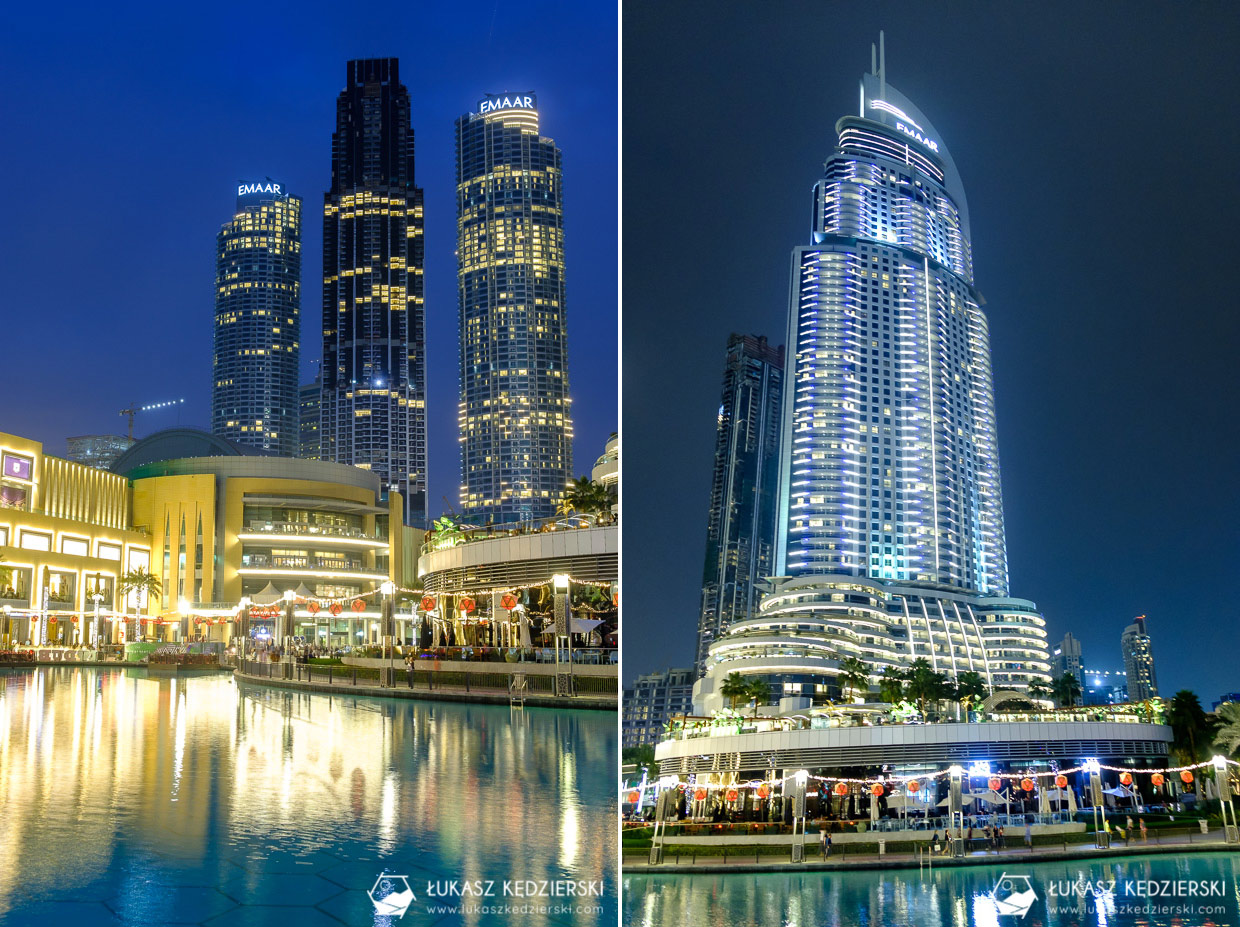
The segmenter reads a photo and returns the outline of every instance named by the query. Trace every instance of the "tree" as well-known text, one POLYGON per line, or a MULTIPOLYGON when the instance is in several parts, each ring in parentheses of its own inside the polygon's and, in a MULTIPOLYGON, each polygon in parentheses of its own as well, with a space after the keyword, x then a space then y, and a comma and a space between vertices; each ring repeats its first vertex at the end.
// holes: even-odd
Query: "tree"
POLYGON ((135 619, 139 613, 143 594, 152 596, 156 599, 160 599, 162 594, 162 584, 157 576, 145 569, 137 568, 127 572, 120 577, 118 587, 122 596, 126 597, 131 593, 136 593, 138 602, 135 606, 135 619))
POLYGON ((853 690, 855 694, 863 696, 868 691, 870 675, 868 663, 855 656, 850 656, 840 662, 838 677, 840 683, 846 697, 849 690, 853 690))
POLYGON ((905 694, 904 689, 905 682, 904 675, 901 671, 892 667, 885 667, 880 677, 879 688, 880 700, 895 705, 904 699, 905 694))
POLYGON ((907 675, 906 695, 917 702, 919 708, 924 716, 927 702, 936 702, 945 696, 948 685, 945 676, 935 671, 928 660, 920 656, 910 665, 907 675))
POLYGON ((749 685, 740 674, 735 672, 729 674, 724 680, 720 688, 720 694, 731 701, 731 706, 734 711, 739 701, 750 697, 750 690, 749 685))
POLYGON ((557 507, 557 513, 566 514, 596 515, 601 521, 610 521, 611 509, 615 501, 611 490, 583 475, 577 478, 568 486, 563 499, 557 507))
POLYGON ((1045 701, 1050 699, 1052 695, 1052 690, 1050 686, 1040 678, 1032 678, 1027 684, 1027 694, 1033 702, 1045 701))
POLYGON ((1053 680, 1051 688, 1054 699, 1059 707, 1073 707, 1081 696, 1082 690, 1079 682, 1072 673, 1065 673, 1053 680))
POLYGON ((1240 703, 1232 702, 1225 702, 1219 706, 1215 713, 1219 723, 1214 743, 1228 755, 1235 754, 1240 748, 1240 703))
POLYGON ((975 671, 966 671, 957 676, 955 688, 955 698, 967 712, 969 706, 984 699, 987 694, 987 687, 985 681, 981 675, 975 671))
POLYGON ((768 703, 771 697, 771 690, 769 685, 764 679, 754 679, 749 684, 747 688, 748 697, 754 701, 754 717, 757 717, 757 710, 760 705, 764 705, 768 703))
MULTIPOLYGON (((1190 690, 1180 690, 1171 700, 1165 717, 1173 732, 1172 749, 1173 753, 1181 764, 1190 765, 1205 759, 1205 752, 1212 739, 1212 727, 1200 703, 1198 696, 1190 690)), ((1199 789, 1199 778, 1194 780, 1194 792, 1199 789)))

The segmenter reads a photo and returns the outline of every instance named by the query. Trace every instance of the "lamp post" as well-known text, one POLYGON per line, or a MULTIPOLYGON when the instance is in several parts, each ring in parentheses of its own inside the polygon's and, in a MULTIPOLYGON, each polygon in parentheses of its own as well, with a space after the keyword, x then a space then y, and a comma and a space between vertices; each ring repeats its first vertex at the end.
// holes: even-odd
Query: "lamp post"
POLYGON ((1097 759, 1091 758, 1085 761, 1084 768, 1087 778, 1087 786, 1090 796, 1093 813, 1095 836, 1095 844, 1097 848, 1109 848, 1109 835, 1106 831, 1105 808, 1105 801, 1102 788, 1101 773, 1100 765, 1097 759))
POLYGON ((90 596, 95 605, 93 633, 91 642, 94 644, 97 650, 101 650, 102 626, 101 607, 104 597, 98 590, 98 586, 96 586, 96 591, 90 596))
POLYGON ((178 613, 179 617, 178 626, 178 634, 180 642, 188 645, 190 612, 191 604, 185 597, 178 598, 178 613))
POLYGON ((566 574, 554 574, 551 579, 554 590, 554 623, 556 676, 555 691, 556 696, 569 696, 573 695, 571 627, 568 605, 570 586, 570 577, 566 574))
POLYGON ((394 598, 396 590, 396 584, 390 579, 381 584, 380 590, 382 595, 381 612, 381 626, 380 630, 387 653, 389 664, 384 682, 388 687, 394 687, 394 641, 395 631, 394 598))
POLYGON ((245 644, 249 634, 249 608, 252 601, 247 597, 242 597, 239 601, 238 607, 237 630, 239 640, 238 649, 238 663, 244 672, 245 644))
POLYGON ((1240 828, 1238 828, 1235 810, 1233 804, 1226 757, 1219 755, 1215 755, 1212 760, 1216 775, 1216 785, 1219 795, 1221 815, 1225 842, 1229 844, 1240 843, 1240 828))
POLYGON ((793 777, 793 786, 791 794, 793 842, 791 850, 791 861, 795 863, 804 862, 805 839, 806 829, 806 788, 809 774, 807 770, 803 769, 796 772, 793 777))
POLYGON ((0 612, 3 612, 3 621, 4 641, 6 649, 11 648, 12 638, 11 630, 12 614, 12 606, 6 604, 0 607, 0 612))
POLYGON ((952 856, 964 856, 963 835, 962 785, 964 771, 962 766, 957 764, 950 767, 949 771, 950 779, 949 802, 949 819, 948 828, 951 836, 952 856))

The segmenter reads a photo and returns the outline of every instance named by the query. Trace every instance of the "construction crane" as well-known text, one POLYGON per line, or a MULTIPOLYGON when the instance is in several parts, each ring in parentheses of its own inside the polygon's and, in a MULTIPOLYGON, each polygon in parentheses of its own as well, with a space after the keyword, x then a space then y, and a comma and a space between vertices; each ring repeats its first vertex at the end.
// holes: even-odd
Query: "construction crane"
POLYGON ((169 407, 180 404, 184 404, 185 399, 180 399, 145 405, 140 407, 132 402, 129 408, 120 410, 119 414, 128 418, 128 438, 132 443, 133 439, 134 416, 139 412, 144 412, 169 407))

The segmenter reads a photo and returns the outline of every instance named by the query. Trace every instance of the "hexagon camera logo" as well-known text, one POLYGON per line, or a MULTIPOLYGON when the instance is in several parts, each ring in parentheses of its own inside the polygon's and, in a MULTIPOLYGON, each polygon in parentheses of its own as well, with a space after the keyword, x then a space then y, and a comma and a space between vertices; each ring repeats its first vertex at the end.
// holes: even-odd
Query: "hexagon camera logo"
POLYGON ((998 915, 1023 918, 1037 899, 1037 895, 1032 886, 1028 875, 1010 875, 1004 872, 1000 876, 990 894, 998 915))
POLYGON ((374 885, 368 892, 377 915, 403 917, 409 906, 416 898, 406 875, 384 873, 378 876, 374 885))

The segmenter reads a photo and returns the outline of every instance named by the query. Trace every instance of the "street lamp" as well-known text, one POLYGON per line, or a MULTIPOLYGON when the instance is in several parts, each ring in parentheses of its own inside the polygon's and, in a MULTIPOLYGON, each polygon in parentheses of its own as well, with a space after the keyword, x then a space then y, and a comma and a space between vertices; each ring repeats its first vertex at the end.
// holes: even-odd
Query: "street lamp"
POLYGON ((249 597, 243 596, 239 601, 237 613, 236 629, 239 640, 238 649, 238 662, 244 673, 245 643, 249 633, 249 609, 251 601, 249 597))
POLYGON ((1212 760, 1216 775, 1216 784, 1220 801, 1220 806, 1225 842, 1229 844, 1240 843, 1240 829, 1237 825, 1236 813, 1234 809, 1227 765, 1228 761, 1223 755, 1215 755, 1212 760))
POLYGON ((92 636, 92 640, 97 650, 101 648, 102 628, 101 607, 104 597, 98 590, 98 586, 96 586, 96 591, 90 597, 94 603, 95 607, 94 624, 94 633, 92 636))
POLYGON ((555 592, 553 598, 556 672, 555 695, 560 696, 572 696, 572 656, 571 623, 568 606, 569 593, 571 580, 567 574, 555 574, 550 578, 555 592), (567 666, 566 672, 563 671, 565 661, 567 666))
POLYGON ((12 636, 11 631, 11 615, 13 610, 11 605, 5 604, 0 609, 3 613, 4 619, 4 638, 6 649, 11 647, 11 640, 12 636))
POLYGON ((394 664, 394 641, 395 631, 394 598, 397 588, 395 583, 389 579, 381 584, 380 591, 382 595, 381 612, 381 625, 380 632, 383 637, 384 646, 388 649, 389 664, 386 682, 388 686, 395 687, 394 664))
POLYGON ((1089 792, 1093 811, 1096 848, 1109 848, 1109 835, 1106 831, 1105 810, 1105 801, 1102 790, 1101 769, 1099 761, 1095 758, 1090 758, 1085 760, 1083 767, 1087 777, 1087 788, 1089 792))
POLYGON ((962 785, 964 770, 961 765, 957 764, 950 767, 949 771, 950 779, 949 802, 949 831, 951 835, 952 856, 964 856, 963 835, 962 785))
POLYGON ((178 624, 178 634, 182 643, 187 642, 189 634, 189 623, 191 604, 187 599, 182 596, 178 600, 178 613, 180 617, 178 624))

